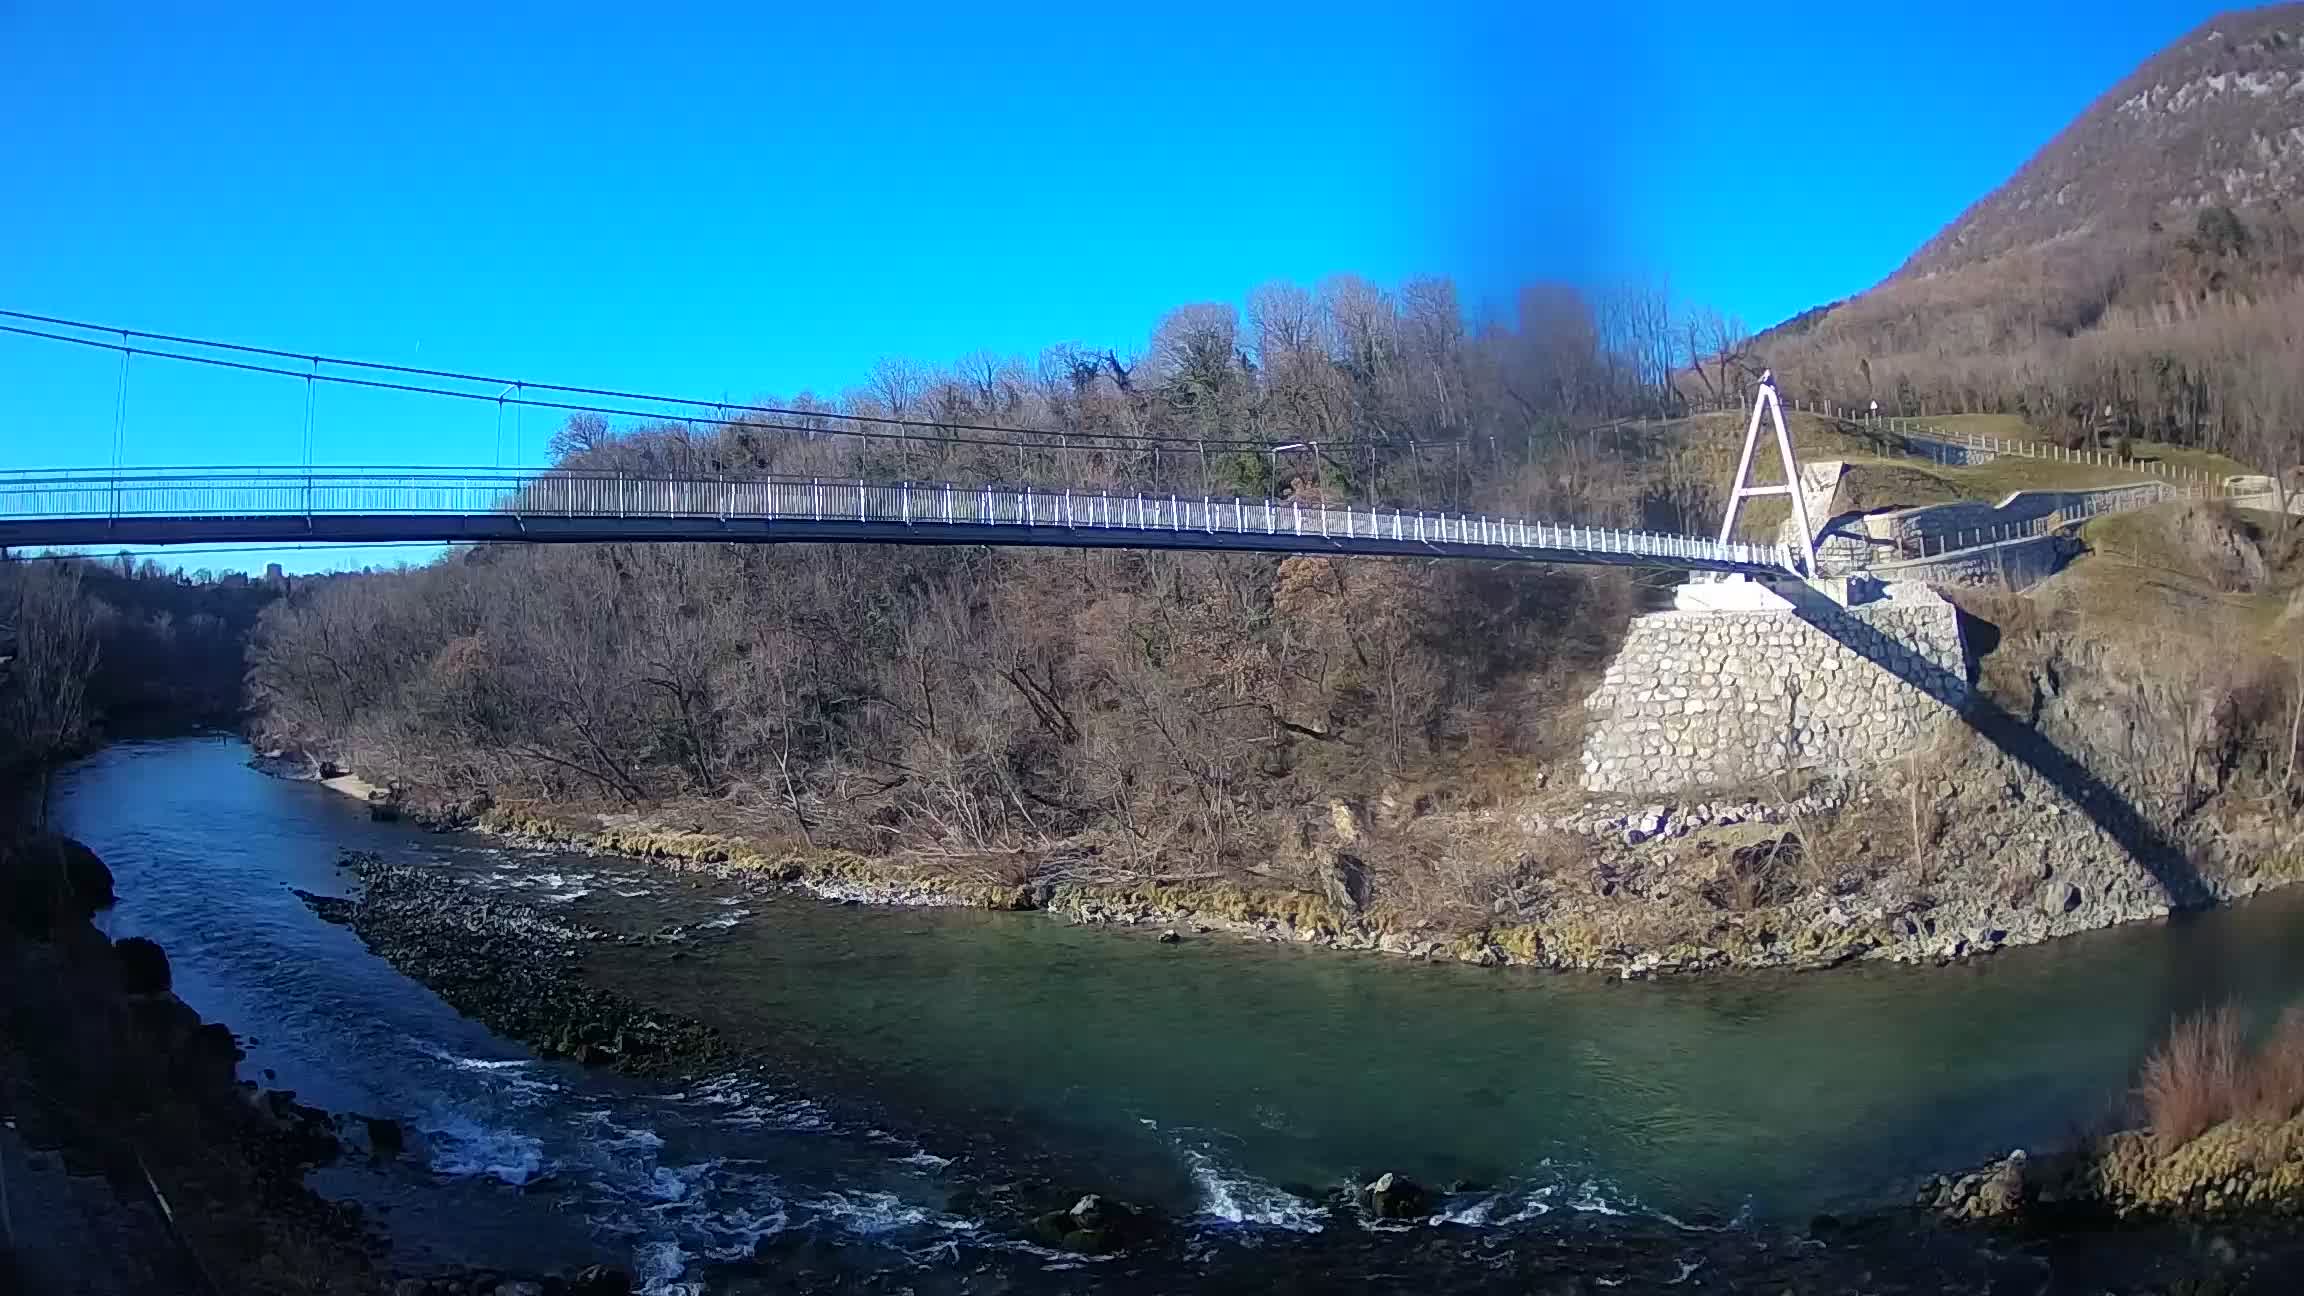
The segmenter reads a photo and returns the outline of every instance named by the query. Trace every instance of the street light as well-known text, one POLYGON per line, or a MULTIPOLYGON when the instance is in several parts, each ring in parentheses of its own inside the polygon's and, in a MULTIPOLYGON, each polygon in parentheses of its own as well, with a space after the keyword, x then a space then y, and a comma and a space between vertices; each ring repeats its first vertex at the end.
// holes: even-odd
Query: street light
POLYGON ((1280 452, 1300 450, 1309 448, 1309 443, 1303 442, 1298 442, 1267 447, 1271 458, 1273 476, 1277 480, 1279 473, 1277 457, 1280 452))

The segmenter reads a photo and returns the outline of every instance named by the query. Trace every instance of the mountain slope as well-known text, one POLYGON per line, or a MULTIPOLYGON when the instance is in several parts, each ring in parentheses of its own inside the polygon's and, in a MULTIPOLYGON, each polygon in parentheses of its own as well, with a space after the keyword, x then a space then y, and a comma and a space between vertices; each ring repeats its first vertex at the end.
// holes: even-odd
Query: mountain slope
POLYGON ((1896 277, 1928 276, 2064 237, 2146 230, 2152 220, 2178 217, 2189 228, 2193 214, 2207 207, 2260 208, 2304 193, 2304 3, 2220 15, 2152 58, 2100 98, 1999 189, 1986 196, 1920 249, 1896 277))
POLYGON ((1792 391, 1843 400, 1877 400, 1884 411, 1912 415, 1966 411, 2013 414, 2068 441, 2124 437, 2218 450, 2249 464, 2285 469, 2304 454, 2304 243, 2304 3, 2221 15, 2149 60, 2101 97, 2005 184, 1983 197, 1871 291, 1797 316, 1756 337, 1737 360, 1778 371, 1792 391))

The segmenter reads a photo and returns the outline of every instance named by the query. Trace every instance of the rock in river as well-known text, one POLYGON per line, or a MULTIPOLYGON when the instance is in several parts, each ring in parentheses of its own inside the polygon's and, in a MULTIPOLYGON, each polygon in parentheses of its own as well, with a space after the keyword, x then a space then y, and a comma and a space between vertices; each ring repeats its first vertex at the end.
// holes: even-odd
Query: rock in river
POLYGON ((1403 1175, 1387 1172, 1365 1187, 1363 1194, 1369 1214, 1379 1219, 1398 1220, 1422 1218, 1430 1211, 1430 1195, 1421 1185, 1403 1175))
POLYGON ((1154 1239, 1159 1232, 1157 1219, 1145 1211, 1091 1192, 1079 1198, 1069 1210, 1053 1211, 1035 1218, 1032 1231, 1048 1244, 1083 1254, 1104 1254, 1120 1250, 1154 1239))

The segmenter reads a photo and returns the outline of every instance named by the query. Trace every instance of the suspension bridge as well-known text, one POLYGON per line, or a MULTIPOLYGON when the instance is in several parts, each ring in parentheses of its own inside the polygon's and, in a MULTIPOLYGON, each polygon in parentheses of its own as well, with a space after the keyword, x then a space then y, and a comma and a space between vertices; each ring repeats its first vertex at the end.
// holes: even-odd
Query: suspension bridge
POLYGON ((1775 546, 1485 514, 1307 504, 1299 500, 1199 497, 1044 487, 750 477, 685 477, 551 471, 534 473, 382 467, 326 470, 190 468, 12 473, 0 477, 0 547, 163 545, 199 542, 620 542, 651 541, 871 543, 1243 551, 1469 558, 1670 567, 1700 571, 1782 574, 1792 568, 1789 552, 1775 546))
MULTIPOLYGON (((0 311, 0 333, 120 354, 118 407, 111 466, 0 471, 0 547, 36 548, 237 543, 798 542, 1206 550, 1454 558, 1636 566, 1765 576, 1798 572, 1803 555, 1788 547, 1735 541, 1729 526, 1716 538, 1607 527, 1569 520, 1307 500, 1065 486, 729 474, 446 467, 315 467, 310 395, 322 382, 454 400, 529 407, 703 423, 799 437, 823 436, 822 419, 849 420, 835 435, 913 443, 1026 446, 1018 429, 699 401, 312 356, 0 311), (306 388, 305 465, 136 468, 123 463, 130 357, 190 363, 299 382, 306 388)), ((1274 454, 1304 446, 1221 442, 1224 452, 1274 454)), ((1123 447, 1159 438, 1104 436, 1123 447)))

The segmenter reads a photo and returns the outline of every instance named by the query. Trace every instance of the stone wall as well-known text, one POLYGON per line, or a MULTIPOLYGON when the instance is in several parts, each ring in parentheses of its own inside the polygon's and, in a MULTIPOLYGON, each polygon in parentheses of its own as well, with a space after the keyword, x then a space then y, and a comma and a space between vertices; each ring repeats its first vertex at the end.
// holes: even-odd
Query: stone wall
POLYGON ((1960 501, 1867 515, 1862 524, 1874 539, 1900 552, 1917 555, 1924 546, 1928 551, 1977 543, 1997 527, 2021 526, 2067 512, 2128 506, 2141 502, 2150 502, 2169 493, 2167 487, 2155 481, 2132 485, 2073 491, 2024 491, 2014 493, 1996 505, 1979 501, 1960 501))
POLYGON ((1923 582, 1931 585, 1978 589, 1993 588, 2021 592, 2060 570, 2082 547, 2078 540, 2059 534, 2048 534, 1958 551, 1945 556, 1873 566, 1871 574, 1881 580, 1892 582, 1923 582))
POLYGON ((1961 443, 1909 435, 1900 438, 1901 446, 1907 454, 1927 458, 1946 466, 1972 466, 1990 462, 1999 457, 1994 451, 1961 443))
MULTIPOLYGON (((1862 512, 1843 510, 1842 503, 1848 466, 1845 461, 1828 460, 1801 464, 1801 476, 1810 527, 1814 528, 1818 571, 1825 575, 1843 575, 1868 569, 1881 545, 1864 532, 1862 512)), ((1776 531, 1776 542, 1797 553, 1803 548, 1797 514, 1788 510, 1776 531)))
POLYGON ((1589 715, 1583 758, 1583 783, 1589 791, 1641 795, 1697 788, 1748 786, 1773 775, 1800 769, 1861 769, 1893 758, 1933 735, 1966 702, 1969 679, 1956 608, 1923 585, 1898 583, 1884 598, 1850 608, 1834 603, 1810 587, 1789 585, 1799 606, 1771 596, 1773 606, 1739 611, 1668 611, 1641 616, 1631 623, 1625 644, 1586 703, 1589 715))

